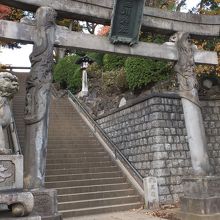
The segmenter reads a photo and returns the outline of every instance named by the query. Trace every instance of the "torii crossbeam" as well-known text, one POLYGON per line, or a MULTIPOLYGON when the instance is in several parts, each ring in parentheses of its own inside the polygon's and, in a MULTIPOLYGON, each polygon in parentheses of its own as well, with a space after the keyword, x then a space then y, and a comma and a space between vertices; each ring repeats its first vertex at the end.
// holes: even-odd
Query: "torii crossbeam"
MULTIPOLYGON (((124 45, 116 45, 110 44, 107 38, 76 32, 70 31, 58 26, 55 33, 55 46, 61 47, 81 49, 95 51, 114 53, 136 56, 149 57, 159 59, 163 59, 172 61, 176 61, 178 58, 178 53, 176 47, 173 45, 161 45, 157 44, 140 42, 140 43, 131 47, 124 45)), ((4 20, 0 20, 0 39, 11 39, 20 42, 33 43, 33 36, 36 36, 36 30, 35 26, 9 21, 4 20)), ((196 50, 194 57, 196 63, 205 64, 218 64, 217 54, 214 52, 204 51, 200 50, 196 50)))
MULTIPOLYGON (((220 32, 220 16, 210 16, 185 13, 175 12, 171 12, 155 8, 147 7, 145 6, 143 15, 142 24, 142 29, 146 31, 146 30, 150 30, 157 31, 164 33, 172 34, 179 31, 184 32, 188 32, 195 36, 200 38, 211 37, 218 37, 220 32)), ((54 1, 49 0, 0 0, 0 3, 10 6, 26 10, 35 11, 38 7, 45 6, 51 7, 57 11, 59 17, 71 18, 85 21, 94 22, 101 24, 110 24, 112 13, 114 1, 115 0, 52 0, 54 1)))

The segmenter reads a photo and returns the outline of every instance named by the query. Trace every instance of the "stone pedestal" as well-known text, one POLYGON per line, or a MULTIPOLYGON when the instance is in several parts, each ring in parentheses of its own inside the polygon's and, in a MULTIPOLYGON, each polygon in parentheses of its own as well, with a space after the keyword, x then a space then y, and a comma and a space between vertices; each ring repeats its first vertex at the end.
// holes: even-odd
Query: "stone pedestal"
POLYGON ((186 178, 183 180, 184 184, 184 197, 181 198, 181 212, 179 213, 179 217, 183 220, 219 220, 220 218, 220 177, 208 176, 206 177, 196 177, 186 178))
POLYGON ((33 190, 31 191, 34 197, 34 208, 32 214, 37 216, 41 216, 41 219, 44 220, 61 220, 62 218, 62 216, 58 213, 57 206, 57 195, 56 190, 50 189, 41 189, 37 190, 33 190))
POLYGON ((23 156, 21 155, 0 155, 0 190, 23 189, 23 156))

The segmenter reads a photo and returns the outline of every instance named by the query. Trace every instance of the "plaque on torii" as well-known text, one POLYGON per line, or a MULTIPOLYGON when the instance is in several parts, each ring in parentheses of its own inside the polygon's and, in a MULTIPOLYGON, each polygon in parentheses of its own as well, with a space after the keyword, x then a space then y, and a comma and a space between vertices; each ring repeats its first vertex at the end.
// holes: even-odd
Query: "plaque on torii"
POLYGON ((132 45, 138 42, 142 19, 145 0, 116 0, 114 5, 112 21, 111 23, 110 40, 113 43, 123 43, 127 44, 132 45))

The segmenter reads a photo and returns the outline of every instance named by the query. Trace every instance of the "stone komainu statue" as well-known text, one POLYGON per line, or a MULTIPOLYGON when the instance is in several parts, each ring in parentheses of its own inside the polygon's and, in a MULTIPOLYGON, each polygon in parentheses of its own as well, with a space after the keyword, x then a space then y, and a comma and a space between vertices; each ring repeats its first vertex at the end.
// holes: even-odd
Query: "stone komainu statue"
POLYGON ((10 150, 6 147, 6 141, 4 131, 5 128, 10 125, 12 117, 12 115, 10 107, 10 101, 13 97, 16 92, 17 92, 19 87, 17 77, 8 72, 0 72, 0 155, 5 154, 10 154, 10 150))

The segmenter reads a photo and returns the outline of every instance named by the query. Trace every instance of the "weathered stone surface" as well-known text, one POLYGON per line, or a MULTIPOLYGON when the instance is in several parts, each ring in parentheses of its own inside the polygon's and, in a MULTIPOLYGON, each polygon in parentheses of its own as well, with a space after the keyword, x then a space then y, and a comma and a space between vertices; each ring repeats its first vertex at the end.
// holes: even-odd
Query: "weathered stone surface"
MULTIPOLYGON (((0 219, 7 220, 13 220, 18 219, 18 218, 16 218, 12 216, 11 215, 8 211, 3 211, 5 212, 1 212, 1 214, 0 219)), ((28 216, 26 217, 19 217, 19 219, 20 220, 41 220, 41 217, 39 216, 28 216)))
POLYGON ((61 220, 62 218, 57 209, 57 195, 56 190, 48 189, 42 189, 40 190, 33 190, 32 193, 34 197, 34 208, 32 214, 34 215, 41 216, 42 219, 61 220))
MULTIPOLYGON (((190 215, 195 216, 201 216, 203 220, 204 219, 217 219, 216 216, 220 217, 220 193, 219 189, 220 181, 220 177, 209 176, 205 177, 192 177, 186 178, 182 181, 184 181, 184 195, 181 199, 181 213, 183 217, 182 219, 185 219, 185 217, 190 215)), ((195 219, 191 217, 190 217, 189 219, 195 219)))
POLYGON ((211 172, 211 168, 207 151, 207 144, 204 126, 200 105, 198 93, 198 84, 194 70, 195 65, 194 58, 194 51, 192 43, 191 43, 189 34, 182 32, 178 32, 170 38, 176 45, 178 50, 179 58, 174 68, 177 74, 179 86, 179 93, 182 98, 182 102, 187 133, 189 144, 192 163, 195 175, 209 175, 211 172))
POLYGON ((7 143, 8 142, 7 137, 5 137, 4 131, 6 128, 6 127, 10 125, 12 117, 12 115, 10 107, 10 101, 18 90, 18 82, 17 77, 8 72, 0 72, 0 155, 9 154, 11 153, 11 150, 8 148, 7 143))
POLYGON ((208 177, 192 177, 184 178, 183 180, 184 196, 191 198, 195 198, 193 197, 199 198, 219 196, 220 198, 220 177, 210 176, 206 176, 208 177))
MULTIPOLYGON (((219 16, 206 16, 202 15, 188 14, 177 12, 170 12, 154 8, 145 7, 142 22, 142 27, 147 30, 158 30, 171 34, 178 31, 182 31, 189 32, 195 35, 212 36, 219 36, 220 28, 219 16)), ((96 0, 81 0, 79 1, 65 0, 65 5, 63 1, 57 0, 52 1, 48 0, 1 0, 0 2, 8 5, 13 6, 19 7, 26 10, 30 10, 34 11, 41 6, 48 6, 53 8, 58 12, 59 16, 69 17, 75 19, 81 20, 85 20, 101 24, 110 24, 111 16, 112 16, 113 0, 102 0, 104 1, 96 0)))
POLYGON ((52 8, 46 7, 40 7, 36 13, 36 33, 33 37, 34 44, 33 51, 30 56, 31 66, 31 70, 26 83, 26 92, 25 121, 25 147, 24 158, 25 156, 24 165, 24 187, 27 189, 40 188, 44 186, 46 159, 48 132, 48 117, 50 93, 50 89, 52 81, 53 50, 55 38, 55 21, 56 13, 52 8))
POLYGON ((203 215, 202 215, 190 213, 186 213, 180 212, 178 215, 178 217, 182 220, 219 220, 220 218, 220 214, 203 215))
POLYGON ((21 155, 0 155, 0 190, 20 189, 24 188, 23 187, 23 156, 21 155))
POLYGON ((26 216, 32 212, 34 205, 34 200, 33 195, 29 192, 10 192, 4 191, 6 192, 0 192, 0 203, 2 204, 6 204, 11 207, 12 211, 12 214, 17 217, 19 217, 26 216))
POLYGON ((127 101, 124 96, 120 101, 119 106, 119 108, 126 105, 127 101))
MULTIPOLYGON (((178 201, 183 194, 183 177, 192 174, 192 166, 183 114, 183 111, 180 98, 174 96, 172 97, 167 94, 152 95, 122 107, 111 113, 103 115, 96 120, 108 135, 121 150, 122 152, 144 177, 153 176, 158 178, 159 196, 160 203, 168 203, 178 201), (161 143, 155 143, 156 140, 161 140, 161 143), (151 117, 155 112, 157 117, 151 117), (153 161, 154 156, 159 159, 153 161), (163 195, 159 193, 164 193, 163 195)), ((220 117, 220 100, 211 100, 201 101, 204 122, 208 145, 208 152, 210 159, 210 163, 218 176, 220 173, 220 146, 219 142, 220 130, 220 125, 219 121, 220 117)))
MULTIPOLYGON (((132 47, 129 47, 125 45, 110 45, 107 38, 70 31, 57 27, 55 34, 56 36, 55 43, 54 41, 55 46, 71 48, 83 49, 104 52, 114 53, 119 54, 123 54, 135 56, 150 57, 160 59, 177 60, 177 51, 175 46, 160 45, 156 44, 139 42, 141 43, 132 47)), ((12 22, 10 21, 0 20, 0 38, 7 39, 15 39, 22 42, 33 42, 32 36, 36 36, 36 28, 33 26, 12 22)), ((195 56, 194 58, 196 63, 213 64, 218 64, 217 53, 215 52, 203 51, 195 51, 195 56)))
POLYGON ((148 209, 158 209, 159 207, 159 198, 158 187, 157 178, 153 177, 147 177, 143 179, 144 184, 145 200, 145 204, 148 209))

